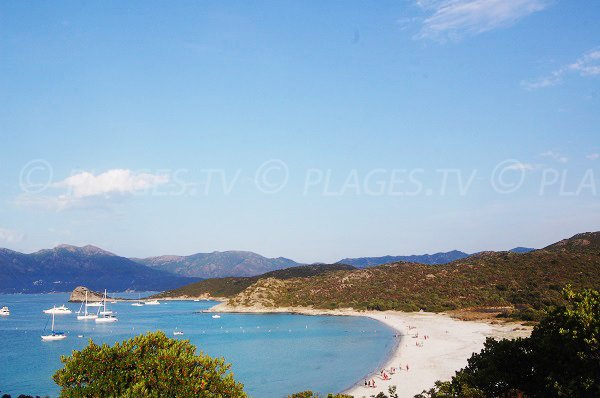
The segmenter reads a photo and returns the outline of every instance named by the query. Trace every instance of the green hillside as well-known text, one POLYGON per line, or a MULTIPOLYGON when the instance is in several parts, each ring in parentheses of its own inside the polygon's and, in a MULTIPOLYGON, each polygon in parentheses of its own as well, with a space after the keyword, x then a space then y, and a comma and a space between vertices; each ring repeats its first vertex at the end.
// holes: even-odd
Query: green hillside
POLYGON ((518 315, 526 315, 558 303, 562 302, 561 289, 568 283, 577 288, 600 288, 600 232, 577 235, 543 249, 525 253, 499 252, 484 252, 443 265, 426 265, 411 263, 396 263, 358 270, 331 272, 310 277, 279 280, 262 278, 229 301, 231 305, 296 306, 312 306, 316 308, 352 307, 358 309, 364 309, 417 311, 421 309, 434 312, 474 307, 511 306, 518 309, 518 315))
POLYGON ((250 277, 237 277, 215 278, 208 279, 187 285, 180 288, 160 293, 155 296, 157 298, 169 298, 186 296, 189 297, 199 297, 203 296, 218 297, 230 297, 235 296, 261 279, 265 278, 286 279, 302 277, 308 277, 339 270, 355 270, 353 266, 342 264, 334 264, 328 265, 322 264, 293 267, 269 272, 258 276, 250 277))

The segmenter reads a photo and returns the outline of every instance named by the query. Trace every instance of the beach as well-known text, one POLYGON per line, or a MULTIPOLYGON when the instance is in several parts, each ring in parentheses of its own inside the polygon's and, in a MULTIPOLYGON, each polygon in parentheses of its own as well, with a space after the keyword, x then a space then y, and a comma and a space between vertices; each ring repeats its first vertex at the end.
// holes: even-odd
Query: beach
POLYGON ((357 398, 374 396, 381 392, 387 393, 390 386, 397 386, 398 397, 411 397, 433 387, 436 380, 449 380, 460 368, 464 367, 472 353, 480 351, 487 337, 504 338, 526 337, 530 334, 532 328, 526 328, 514 323, 493 323, 481 321, 462 321, 445 314, 428 313, 424 312, 410 313, 391 311, 358 311, 351 309, 325 310, 292 307, 274 308, 258 306, 246 307, 232 307, 224 302, 208 310, 212 312, 273 313, 285 312, 310 315, 366 316, 381 322, 397 331, 399 342, 381 369, 375 369, 362 380, 358 380, 356 384, 343 392, 357 398), (364 385, 365 380, 375 380, 375 387, 368 387, 364 385), (381 374, 382 369, 390 377, 386 381, 381 374), (396 369, 395 373, 390 372, 392 367, 396 369))

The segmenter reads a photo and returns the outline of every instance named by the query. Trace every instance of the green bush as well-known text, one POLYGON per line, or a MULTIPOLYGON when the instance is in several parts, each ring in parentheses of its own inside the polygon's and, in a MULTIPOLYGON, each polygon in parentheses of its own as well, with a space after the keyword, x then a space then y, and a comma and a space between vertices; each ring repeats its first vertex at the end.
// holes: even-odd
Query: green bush
POLYGON ((89 345, 81 351, 73 351, 72 356, 61 356, 64 367, 53 375, 54 380, 62 389, 59 397, 115 397, 148 398, 171 397, 187 398, 195 397, 246 398, 242 384, 236 382, 229 371, 230 367, 223 359, 216 359, 202 353, 196 356, 196 347, 188 341, 168 338, 162 331, 144 334, 111 346, 104 344, 100 346, 90 340, 89 345))

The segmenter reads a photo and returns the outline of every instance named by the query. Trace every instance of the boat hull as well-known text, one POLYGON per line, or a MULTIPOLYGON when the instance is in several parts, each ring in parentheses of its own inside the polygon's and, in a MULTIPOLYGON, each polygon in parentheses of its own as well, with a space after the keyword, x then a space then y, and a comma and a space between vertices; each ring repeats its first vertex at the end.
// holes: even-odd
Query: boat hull
POLYGON ((48 335, 44 336, 40 336, 43 341, 56 341, 65 339, 68 337, 65 335, 48 335))
POLYGON ((94 314, 90 314, 88 315, 81 315, 77 316, 77 320, 90 320, 97 319, 98 317, 98 316, 94 314))

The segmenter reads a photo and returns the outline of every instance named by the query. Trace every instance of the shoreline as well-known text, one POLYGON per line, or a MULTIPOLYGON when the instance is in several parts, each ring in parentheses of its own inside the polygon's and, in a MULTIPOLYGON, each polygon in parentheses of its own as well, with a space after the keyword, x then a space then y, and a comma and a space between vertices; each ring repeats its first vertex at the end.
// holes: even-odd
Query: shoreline
POLYGON ((245 307, 235 307, 222 302, 205 311, 208 312, 259 314, 272 313, 288 313, 305 315, 354 316, 365 316, 380 322, 396 331, 397 336, 388 356, 382 362, 382 369, 371 369, 368 374, 348 388, 341 392, 358 398, 374 396, 381 392, 388 394, 389 386, 397 386, 398 397, 409 398, 433 387, 436 380, 449 380, 457 371, 465 366, 472 353, 480 351, 487 337, 502 338, 528 337, 532 328, 514 322, 494 323, 487 321, 467 321, 454 318, 445 313, 414 312, 410 313, 395 311, 359 311, 352 309, 341 309, 331 310, 300 307, 286 307, 272 308, 259 306, 245 307), (376 388, 364 386, 365 379, 375 381, 376 388), (389 376, 389 380, 384 380, 380 373, 383 369, 389 376), (396 368, 396 372, 392 374, 391 367, 396 368))

